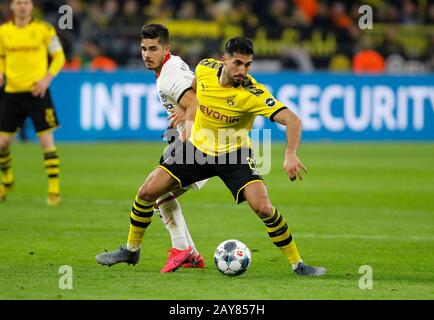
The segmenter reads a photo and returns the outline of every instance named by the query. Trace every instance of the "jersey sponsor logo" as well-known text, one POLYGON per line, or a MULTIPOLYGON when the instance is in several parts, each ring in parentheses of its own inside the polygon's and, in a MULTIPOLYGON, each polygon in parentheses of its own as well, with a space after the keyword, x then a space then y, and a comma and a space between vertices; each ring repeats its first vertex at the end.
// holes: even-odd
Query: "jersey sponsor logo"
POLYGON ((269 107, 274 107, 276 103, 275 99, 271 98, 267 98, 265 102, 265 104, 269 107))
POLYGON ((12 52, 24 52, 39 51, 40 47, 36 46, 17 46, 15 47, 7 47, 6 50, 7 53, 12 52))
POLYGON ((221 113, 206 106, 200 105, 200 111, 209 117, 226 123, 233 123, 237 122, 237 124, 240 120, 240 118, 232 116, 225 115, 221 113))

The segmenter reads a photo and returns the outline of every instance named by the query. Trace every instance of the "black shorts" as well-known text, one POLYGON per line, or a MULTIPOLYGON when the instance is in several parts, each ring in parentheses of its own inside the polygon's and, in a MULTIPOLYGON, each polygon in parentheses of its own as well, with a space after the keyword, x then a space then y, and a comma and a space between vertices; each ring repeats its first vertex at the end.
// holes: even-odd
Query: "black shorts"
POLYGON ((160 160, 160 167, 167 171, 169 174, 179 182, 181 188, 185 187, 195 182, 216 176, 220 178, 231 192, 237 204, 246 200, 242 191, 248 184, 259 181, 263 182, 263 179, 257 169, 255 161, 253 159, 253 153, 251 149, 246 148, 242 148, 235 151, 218 156, 210 156, 200 151, 189 141, 183 143, 178 140, 168 147, 160 160))
POLYGON ((33 96, 30 92, 20 93, 4 93, 3 98, 0 102, 0 132, 13 134, 22 126, 27 116, 31 118, 36 132, 39 134, 57 128, 59 124, 49 90, 48 90, 43 98, 33 96))

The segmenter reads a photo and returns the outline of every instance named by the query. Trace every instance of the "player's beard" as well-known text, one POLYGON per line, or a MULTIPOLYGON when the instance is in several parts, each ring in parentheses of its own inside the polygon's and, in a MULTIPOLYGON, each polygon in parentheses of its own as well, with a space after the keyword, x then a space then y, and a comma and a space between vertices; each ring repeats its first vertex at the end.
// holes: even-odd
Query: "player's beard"
POLYGON ((149 70, 155 70, 156 68, 153 63, 151 64, 150 64, 146 62, 145 63, 145 67, 149 70))
POLYGON ((151 63, 151 65, 148 65, 145 60, 145 65, 148 70, 156 71, 160 69, 161 69, 162 64, 164 60, 164 58, 158 63, 154 61, 156 60, 152 60, 151 63))
POLYGON ((231 78, 233 83, 233 86, 236 87, 237 87, 242 84, 242 83, 244 79, 244 75, 242 78, 238 77, 237 78, 233 77, 231 78))
POLYGON ((242 75, 231 75, 230 72, 226 71, 224 67, 221 75, 222 83, 224 83, 227 85, 234 87, 238 87, 243 81, 245 77, 242 75), (235 76, 240 76, 236 78, 235 77, 235 76))

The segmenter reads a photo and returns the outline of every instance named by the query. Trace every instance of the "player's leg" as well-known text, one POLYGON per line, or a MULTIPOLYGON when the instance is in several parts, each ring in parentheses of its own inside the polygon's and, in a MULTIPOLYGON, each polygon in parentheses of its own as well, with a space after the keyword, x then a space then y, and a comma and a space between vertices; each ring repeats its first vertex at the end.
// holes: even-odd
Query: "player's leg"
POLYGON ((180 266, 188 268, 204 268, 205 264, 203 259, 197 249, 190 234, 180 205, 177 199, 180 195, 192 188, 198 190, 205 182, 197 181, 202 177, 208 177, 209 173, 202 166, 190 165, 185 165, 186 162, 182 162, 183 164, 176 166, 167 165, 172 160, 177 163, 180 159, 171 158, 181 154, 185 156, 188 152, 194 152, 194 148, 191 144, 181 143, 178 139, 167 147, 160 160, 160 166, 175 176, 184 176, 183 182, 181 186, 186 185, 187 187, 177 190, 170 194, 165 195, 157 200, 157 209, 165 225, 171 236, 172 243, 172 247, 169 251, 169 255, 165 265, 160 272, 170 272, 174 271, 180 266))
POLYGON ((10 146, 14 135, 7 133, 0 133, 0 169, 2 178, 0 184, 0 202, 6 200, 6 194, 10 191, 12 187, 14 182, 14 178, 12 168, 12 156, 10 150, 10 146))
POLYGON ((45 97, 35 97, 30 93, 23 95, 22 102, 25 106, 28 114, 32 120, 34 126, 43 152, 45 170, 48 180, 48 189, 47 204, 51 206, 55 206, 59 204, 61 200, 60 195, 60 184, 59 180, 60 170, 60 160, 57 148, 56 149, 53 131, 60 126, 51 97, 50 91, 48 89, 44 96, 45 97))
POLYGON ((3 99, 0 100, 0 170, 1 174, 0 189, 0 201, 5 201, 7 194, 11 190, 14 183, 14 177, 12 167, 12 163, 13 161, 10 146, 17 130, 21 127, 26 116, 26 114, 19 102, 19 97, 15 94, 5 93, 3 99))
POLYGON ((48 189, 47 204, 51 206, 55 206, 59 204, 61 200, 60 193, 60 183, 59 179, 60 169, 60 160, 57 149, 55 145, 54 134, 50 131, 38 134, 38 136, 43 153, 44 161, 44 165, 48 180, 48 189))
POLYGON ((158 209, 154 210, 161 218, 167 230, 170 234, 172 243, 172 247, 169 251, 169 256, 161 272, 171 272, 177 269, 181 265, 186 268, 192 267, 195 268, 204 268, 205 264, 193 241, 187 226, 182 210, 181 206, 177 198, 181 195, 186 192, 185 188, 164 195, 157 200, 157 205, 158 209))
POLYGON ((179 184, 177 180, 173 178, 170 174, 161 168, 156 168, 147 178, 143 185, 139 189, 134 201, 130 214, 130 224, 128 236, 127 245, 121 247, 115 251, 102 253, 96 256, 97 263, 110 266, 122 262, 135 265, 139 261, 141 244, 144 238, 145 232, 151 223, 152 219, 155 202, 162 195, 178 188, 179 184))
POLYGON ((172 247, 178 250, 185 250, 189 248, 189 244, 185 232, 185 227, 181 218, 183 218, 180 204, 175 195, 171 192, 165 194, 156 201, 156 205, 157 209, 153 211, 159 215, 167 230, 170 233, 172 242, 172 247))
POLYGON ((269 199, 267 190, 264 183, 260 181, 249 184, 244 188, 243 193, 246 200, 251 208, 263 222, 272 241, 279 249, 283 251, 286 256, 293 267, 297 266, 301 259, 296 246, 284 217, 272 205, 269 199))
MULTIPOLYGON (((166 161, 167 157, 163 157, 159 167, 154 170, 148 177, 145 182, 139 189, 130 215, 131 219, 130 230, 128 237, 128 242, 126 247, 120 247, 117 251, 102 253, 96 257, 97 262, 101 264, 110 266, 120 262, 125 262, 129 264, 135 264, 139 261, 140 248, 146 229, 150 225, 155 203, 158 198, 167 193, 178 189, 182 189, 183 185, 189 185, 197 181, 210 177, 208 172, 200 166, 192 165, 188 165, 184 162, 179 163, 175 162, 170 164, 166 161)), ((186 150, 182 145, 178 152, 185 155, 186 150)), ((168 153, 173 153, 169 149, 168 153)))
POLYGON ((158 213, 171 237, 172 247, 169 251, 169 255, 164 267, 161 270, 162 273, 175 271, 189 255, 193 253, 193 247, 190 246, 187 235, 186 229, 186 225, 179 202, 174 194, 171 192, 164 195, 157 200, 158 213))
POLYGON ((248 184, 243 190, 244 197, 253 211, 255 212, 265 225, 266 230, 273 243, 282 251, 287 258, 293 269, 297 274, 302 275, 321 276, 327 271, 321 267, 314 267, 304 264, 300 256, 294 239, 283 215, 275 208, 271 204, 265 184, 260 181, 259 181, 248 184))
POLYGON ((144 236, 145 231, 150 224, 152 219, 155 202, 160 196, 178 188, 179 188, 179 183, 169 174, 161 168, 156 168, 147 178, 139 189, 134 202, 133 205, 130 216, 130 230, 128 238, 127 247, 130 251, 136 251, 139 249, 144 236))
MULTIPOLYGON (((188 229, 187 224, 183 215, 179 215, 179 224, 184 226, 185 231, 185 235, 187 239, 188 245, 194 249, 187 259, 183 262, 182 267, 187 268, 205 268, 205 262, 203 258, 200 254, 194 242, 188 229)), ((182 189, 178 190, 174 192, 175 197, 177 198, 189 190, 199 191, 206 183, 210 179, 205 179, 194 183, 182 189)))

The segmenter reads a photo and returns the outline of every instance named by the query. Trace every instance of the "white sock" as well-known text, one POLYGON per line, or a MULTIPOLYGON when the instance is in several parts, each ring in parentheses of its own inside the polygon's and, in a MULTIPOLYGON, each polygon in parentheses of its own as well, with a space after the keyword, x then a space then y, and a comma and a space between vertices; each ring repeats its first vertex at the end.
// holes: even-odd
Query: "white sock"
POLYGON ((134 244, 127 243, 127 247, 126 247, 128 251, 135 252, 139 250, 140 248, 140 246, 132 245, 134 244))
MULTIPOLYGON (((185 221, 183 217, 181 207, 177 199, 171 199, 159 205, 159 208, 162 220, 164 223, 171 236, 172 247, 180 250, 184 250, 188 249, 189 245, 186 234, 185 230, 186 228, 185 221)), ((169 193, 161 197, 157 202, 162 201, 173 194, 169 193)))
POLYGON ((181 215, 182 220, 185 227, 185 232, 189 246, 193 248, 193 256, 195 257, 199 256, 199 253, 195 246, 195 245, 191 236, 188 229, 187 224, 183 215, 181 215))
POLYGON ((297 262, 292 264, 292 269, 295 270, 298 268, 299 263, 303 262, 304 261, 300 260, 297 262))

